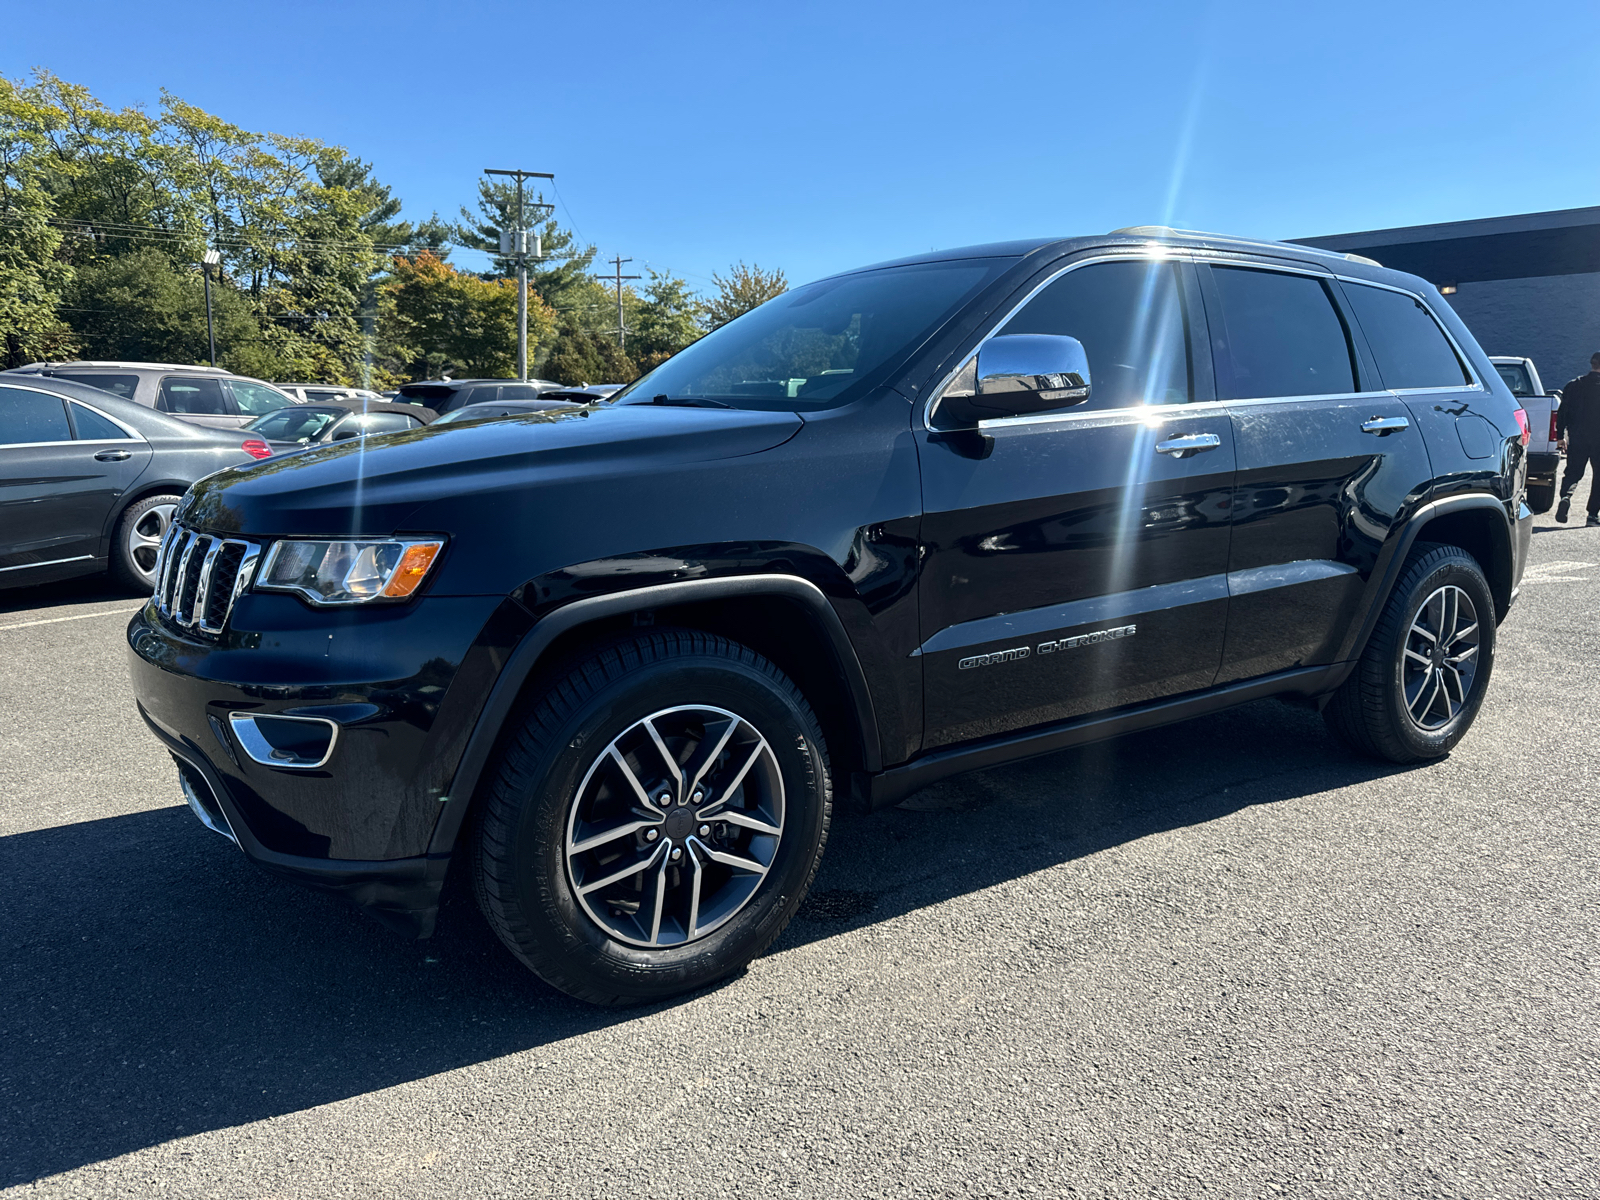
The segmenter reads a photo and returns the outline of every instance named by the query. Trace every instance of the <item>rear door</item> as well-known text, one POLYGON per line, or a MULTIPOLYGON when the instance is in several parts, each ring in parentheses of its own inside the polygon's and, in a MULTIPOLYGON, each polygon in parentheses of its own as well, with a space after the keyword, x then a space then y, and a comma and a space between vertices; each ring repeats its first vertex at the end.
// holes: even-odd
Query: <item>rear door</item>
POLYGON ((1082 341, 1089 359, 1092 390, 1088 403, 1053 414, 984 422, 978 431, 919 433, 924 502, 921 601, 927 749, 1207 687, 1220 664, 1227 607, 1225 578, 1234 469, 1233 435, 1226 410, 1213 403, 1200 302, 1187 264, 1131 258, 1080 264, 1048 284, 996 332, 1068 334, 1082 341))
POLYGON ((1206 306, 1219 398, 1229 402, 1239 462, 1228 578, 1231 606, 1219 683, 1335 661, 1390 530, 1424 500, 1431 472, 1425 445, 1404 404, 1382 386, 1339 298, 1336 280, 1316 273, 1234 263, 1198 266, 1206 306))
POLYGON ((158 389, 157 409, 193 423, 221 429, 236 429, 247 423, 247 418, 239 417, 221 376, 195 375, 170 375, 162 378, 158 389))
POLYGON ((36 569, 90 563, 104 554, 103 535, 122 495, 143 470, 152 455, 148 444, 94 409, 40 389, 0 385, 0 582, 28 582, 36 569))

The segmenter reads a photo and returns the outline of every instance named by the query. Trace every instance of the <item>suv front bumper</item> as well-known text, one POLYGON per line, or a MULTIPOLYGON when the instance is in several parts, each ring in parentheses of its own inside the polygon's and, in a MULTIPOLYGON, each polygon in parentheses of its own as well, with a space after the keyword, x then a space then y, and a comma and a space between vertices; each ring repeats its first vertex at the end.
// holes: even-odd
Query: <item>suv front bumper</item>
POLYGON ((431 845, 454 771, 507 652, 532 621, 520 604, 492 597, 434 597, 373 612, 311 608, 290 596, 245 595, 222 637, 208 639, 174 626, 147 603, 128 625, 131 675, 140 715, 177 762, 198 816, 265 869, 317 889, 342 893, 384 924, 417 938, 430 934, 451 847, 431 845), (233 717, 313 717, 312 725, 331 731, 327 761, 301 756, 267 763, 233 717))

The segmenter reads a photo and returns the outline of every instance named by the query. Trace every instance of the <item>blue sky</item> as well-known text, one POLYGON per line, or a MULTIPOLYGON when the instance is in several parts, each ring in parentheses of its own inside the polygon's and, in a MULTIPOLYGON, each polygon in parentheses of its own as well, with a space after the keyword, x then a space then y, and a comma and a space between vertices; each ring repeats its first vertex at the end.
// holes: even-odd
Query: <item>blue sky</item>
POLYGON ((8 0, 0 10, 0 71, 14 78, 42 65, 116 105, 157 102, 161 87, 245 127, 318 137, 365 157, 406 202, 408 215, 455 214, 484 166, 555 171, 561 216, 602 252, 681 273, 699 287, 737 258, 785 269, 792 281, 935 247, 1157 222, 1278 238, 1600 204, 1600 3, 1367 3, 946 4, 921 3, 410 3, 74 3, 70 25, 54 5, 8 0))

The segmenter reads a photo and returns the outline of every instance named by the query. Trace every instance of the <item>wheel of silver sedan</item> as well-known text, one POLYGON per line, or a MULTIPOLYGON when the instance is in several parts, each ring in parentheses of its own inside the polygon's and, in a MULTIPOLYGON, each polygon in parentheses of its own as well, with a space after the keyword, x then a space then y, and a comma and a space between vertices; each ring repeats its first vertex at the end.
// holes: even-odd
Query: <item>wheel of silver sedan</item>
POLYGON ((1423 731, 1437 731, 1452 721, 1467 703, 1479 663, 1480 624, 1477 610, 1467 592, 1453 584, 1434 590, 1422 604, 1404 639, 1402 674, 1404 702, 1412 721, 1423 731))
POLYGON ((781 769, 767 740, 747 719, 720 707, 693 705, 660 710, 628 727, 596 756, 571 802, 564 853, 572 889, 585 913, 610 936, 632 945, 654 948, 679 946, 706 936, 735 916, 756 894, 773 861, 783 835, 785 808, 781 769))
POLYGON ((126 526, 126 549, 128 558, 138 571, 152 578, 159 552, 159 547, 171 524, 176 503, 156 505, 146 510, 126 526))

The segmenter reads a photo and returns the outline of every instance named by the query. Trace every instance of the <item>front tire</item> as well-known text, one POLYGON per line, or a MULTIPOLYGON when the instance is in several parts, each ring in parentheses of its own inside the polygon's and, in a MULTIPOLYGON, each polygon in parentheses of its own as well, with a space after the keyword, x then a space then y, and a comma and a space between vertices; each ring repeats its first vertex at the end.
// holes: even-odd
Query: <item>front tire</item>
POLYGON ((647 1001, 699 988, 739 970, 771 944, 797 910, 820 862, 832 809, 828 765, 818 722, 801 693, 774 665, 744 646, 693 630, 666 630, 617 642, 596 652, 544 689, 512 739, 487 795, 478 834, 474 888, 486 918, 508 948, 547 983, 580 999, 609 1006, 647 1001))
POLYGON ((1322 711, 1330 731, 1349 748, 1369 756, 1407 765, 1445 756, 1471 727, 1481 706, 1492 671, 1496 632, 1494 599, 1479 564, 1469 553, 1453 545, 1421 543, 1414 547, 1356 668, 1322 711))
POLYGON ((130 505, 118 519, 111 549, 109 570, 115 584, 130 591, 154 592, 155 568, 161 541, 170 526, 182 496, 161 494, 143 498, 130 505))

